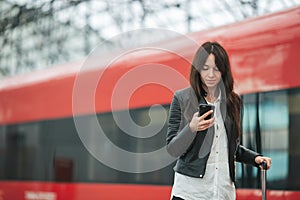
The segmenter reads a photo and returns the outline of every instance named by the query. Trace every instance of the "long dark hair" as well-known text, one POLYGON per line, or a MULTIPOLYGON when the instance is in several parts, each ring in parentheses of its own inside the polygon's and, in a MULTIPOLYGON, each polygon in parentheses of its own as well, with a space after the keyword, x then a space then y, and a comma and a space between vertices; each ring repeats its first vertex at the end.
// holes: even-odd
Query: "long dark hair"
POLYGON ((222 83, 225 89, 226 103, 227 112, 235 125, 238 131, 238 135, 241 136, 241 115, 242 103, 241 99, 233 90, 234 81, 231 70, 230 62, 226 51, 219 43, 215 42, 205 42, 197 51, 194 57, 190 73, 190 83, 198 99, 207 95, 207 88, 205 84, 202 80, 200 74, 201 69, 204 65, 209 55, 212 54, 215 56, 215 63, 222 75, 222 83))

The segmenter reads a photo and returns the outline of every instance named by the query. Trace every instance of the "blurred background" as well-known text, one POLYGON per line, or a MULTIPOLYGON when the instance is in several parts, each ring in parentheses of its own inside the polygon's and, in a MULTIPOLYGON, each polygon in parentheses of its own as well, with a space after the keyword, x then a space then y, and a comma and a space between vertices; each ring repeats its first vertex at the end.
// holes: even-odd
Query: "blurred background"
MULTIPOLYGON (((23 73, 36 69, 45 68, 53 65, 81 59, 88 55, 95 46, 121 33, 142 28, 162 28, 175 31, 183 34, 211 28, 245 20, 245 19, 294 7, 300 4, 300 0, 265 0, 261 1, 255 0, 213 0, 209 1, 203 0, 163 0, 159 1, 153 0, 72 0, 0 0, 0 19, 1 23, 0 30, 0 45, 1 49, 0 60, 0 77, 23 73)), ((143 44, 157 40, 165 39, 163 35, 154 37, 138 37, 136 41, 139 44, 143 44)), ((115 48, 121 44, 112 44, 109 48, 115 48)), ((104 51, 111 51, 107 47, 104 51)))
MULTIPOLYGON (((300 0, 106 0, 0 0, 0 191, 0 199, 11 200, 19 199, 32 200, 131 199, 129 200, 169 199, 173 177, 173 164, 149 172, 118 170, 97 157, 85 145, 89 145, 96 149, 97 153, 107 156, 109 160, 122 166, 130 162, 126 157, 112 153, 115 146, 130 153, 141 155, 165 147, 165 139, 167 131, 167 117, 174 91, 187 86, 187 81, 181 83, 176 75, 187 76, 191 64, 184 58, 193 58, 195 47, 203 40, 218 40, 228 48, 236 86, 244 102, 243 135, 240 141, 243 145, 272 158, 272 168, 268 172, 269 199, 276 200, 283 199, 288 200, 300 199, 300 181, 299 177, 300 159, 300 104, 299 58, 300 44, 300 0), (126 130, 136 133, 136 136, 148 136, 151 131, 135 130, 135 123, 143 127, 150 124, 156 127, 162 127, 155 136, 146 138, 129 136, 126 130), (165 51, 153 51, 141 48, 124 55, 120 53, 133 47, 139 47, 152 42, 165 51), (99 124, 109 140, 95 140, 99 132, 99 124), (127 130, 116 122, 115 118, 123 120, 127 130), (76 73, 83 68, 82 60, 87 69, 86 73, 76 73), (76 119, 84 125, 78 129, 76 119), (113 101, 117 105, 117 109, 113 109, 113 101), (134 124, 127 123, 131 117, 134 124), (83 141, 82 135, 86 136, 87 141, 83 141), (186 57, 177 56, 183 52, 186 57), (130 93, 128 100, 123 98, 130 93)), ((237 164, 237 199, 260 200, 260 170, 250 166, 237 164)), ((133 163, 134 169, 157 164, 162 157, 153 156, 145 162, 142 157, 136 156, 133 163)))

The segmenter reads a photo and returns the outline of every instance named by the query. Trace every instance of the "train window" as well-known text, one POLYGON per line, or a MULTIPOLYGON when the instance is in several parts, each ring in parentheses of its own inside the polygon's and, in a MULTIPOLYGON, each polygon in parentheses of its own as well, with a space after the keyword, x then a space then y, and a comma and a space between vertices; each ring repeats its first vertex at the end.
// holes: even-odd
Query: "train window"
POLYGON ((300 144, 299 146, 300 136, 299 132, 300 128, 300 103, 299 105, 300 99, 300 90, 299 88, 297 89, 293 89, 288 91, 288 95, 289 97, 288 101, 289 105, 289 136, 288 134, 289 140, 289 145, 288 149, 289 153, 289 165, 286 188, 288 189, 295 190, 299 190, 300 188, 299 170, 300 166, 300 144))
POLYGON ((273 162, 273 166, 268 173, 268 180, 272 182, 278 181, 282 180, 286 178, 288 174, 288 149, 289 117, 289 109, 288 96, 286 91, 279 92, 265 93, 261 95, 260 103, 261 107, 260 114, 260 119, 262 147, 262 153, 272 158, 273 162))
POLYGON ((27 179, 37 178, 40 172, 38 167, 38 163, 34 161, 40 158, 37 151, 38 146, 39 134, 38 135, 39 129, 38 125, 31 123, 26 124, 18 125, 10 125, 5 127, 2 127, 3 131, 3 135, 1 136, 4 140, 2 142, 1 147, 3 144, 4 150, 5 155, 1 159, 3 163, 3 172, 5 172, 1 175, 10 179, 14 179, 18 178, 27 179))
MULTIPOLYGON (((142 174, 136 173, 129 173, 118 171, 107 166, 99 161, 90 154, 84 146, 76 130, 73 118, 62 118, 58 119, 39 121, 29 123, 15 124, 0 127, 0 179, 5 180, 30 180, 76 182, 101 182, 124 183, 170 184, 173 179, 173 173, 171 165, 156 171, 142 174), (162 180, 161 177, 167 177, 162 180)), ((151 122, 154 127, 159 127, 158 131, 150 137, 144 138, 133 137, 127 134, 116 122, 112 113, 101 113, 97 114, 99 124, 109 139, 117 146, 131 152, 150 152, 164 146, 165 144, 167 122, 159 119, 168 113, 168 104, 163 109, 156 107, 151 108, 151 122)), ((91 144, 100 145, 94 138, 95 134, 99 134, 92 122, 94 116, 88 115, 78 117, 84 125, 81 130, 89 137, 91 144)), ((149 107, 130 110, 129 112, 134 122, 140 126, 144 126, 150 124, 149 111, 149 107)), ((103 143, 107 151, 105 153, 110 154, 111 143, 103 143)), ((122 117, 124 113, 129 111, 118 111, 114 113, 115 117, 122 117)), ((129 125, 129 130, 137 130, 129 125)), ((142 132, 137 132, 136 135, 148 133, 142 132)), ((138 158, 137 163, 142 162, 138 158)), ((117 156, 112 159, 118 159, 117 156)))
POLYGON ((128 151, 135 152, 148 152, 159 149, 165 145, 166 129, 167 123, 162 119, 164 115, 166 119, 168 111, 166 106, 165 108, 158 107, 154 107, 150 108, 146 107, 148 108, 143 108, 126 111, 120 111, 113 113, 108 113, 98 114, 98 120, 101 127, 108 138, 117 146, 128 151), (145 130, 146 125, 148 127, 145 130))
POLYGON ((4 177, 5 173, 5 155, 6 141, 5 143, 6 137, 5 133, 6 131, 6 127, 4 126, 0 126, 0 178, 3 177, 4 177))
MULTIPOLYGON (((272 166, 268 173, 268 187, 271 189, 300 189, 300 181, 296 179, 297 175, 296 171, 300 166, 300 158, 299 135, 296 131, 300 129, 299 119, 300 120, 300 89, 292 89, 288 90, 277 91, 255 94, 243 95, 244 108, 243 123, 243 131, 242 144, 247 147, 272 158, 272 166)), ((237 167, 237 172, 238 186, 241 187, 254 188, 259 186, 259 174, 257 169, 246 165, 238 164, 237 167)))

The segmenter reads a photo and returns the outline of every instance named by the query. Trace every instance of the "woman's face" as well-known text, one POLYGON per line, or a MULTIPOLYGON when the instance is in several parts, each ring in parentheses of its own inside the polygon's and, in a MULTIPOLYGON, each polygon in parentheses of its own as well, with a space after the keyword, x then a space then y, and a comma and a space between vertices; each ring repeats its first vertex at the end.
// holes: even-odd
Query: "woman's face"
POLYGON ((215 56, 212 54, 210 54, 205 63, 203 67, 201 68, 200 73, 202 80, 206 85, 209 90, 214 90, 217 86, 221 79, 221 73, 217 67, 215 63, 215 56))

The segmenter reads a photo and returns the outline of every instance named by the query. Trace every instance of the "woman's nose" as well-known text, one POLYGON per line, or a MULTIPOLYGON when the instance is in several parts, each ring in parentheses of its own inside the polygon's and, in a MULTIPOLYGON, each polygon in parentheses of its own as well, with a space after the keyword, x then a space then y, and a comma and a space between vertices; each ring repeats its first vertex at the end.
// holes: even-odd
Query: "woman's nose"
POLYGON ((215 76, 214 69, 210 68, 209 71, 208 75, 211 77, 214 77, 215 76))

